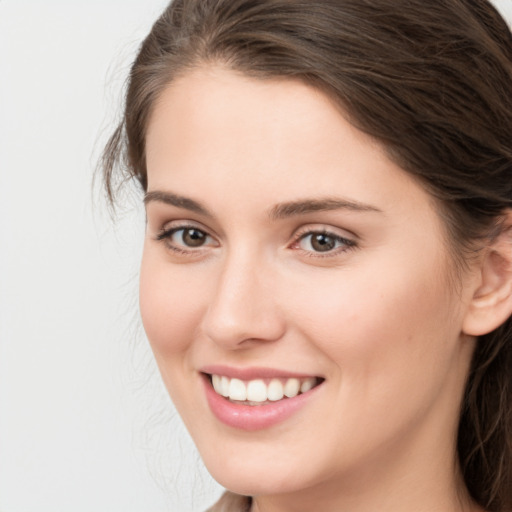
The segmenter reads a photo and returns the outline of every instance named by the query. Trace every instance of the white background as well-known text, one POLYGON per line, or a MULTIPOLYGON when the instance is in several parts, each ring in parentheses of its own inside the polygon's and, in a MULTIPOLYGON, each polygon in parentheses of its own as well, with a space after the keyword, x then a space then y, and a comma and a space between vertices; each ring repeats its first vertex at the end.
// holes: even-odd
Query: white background
MULTIPOLYGON (((167 2, 163 0, 0 0, 0 512, 179 512, 200 511, 213 502, 220 491, 205 472, 160 383, 139 324, 137 310, 137 269, 144 223, 139 206, 124 211, 115 226, 91 189, 91 179, 100 149, 112 127, 121 103, 120 92, 136 47, 167 2)), ((496 5, 512 20, 512 0, 496 0, 496 5)))

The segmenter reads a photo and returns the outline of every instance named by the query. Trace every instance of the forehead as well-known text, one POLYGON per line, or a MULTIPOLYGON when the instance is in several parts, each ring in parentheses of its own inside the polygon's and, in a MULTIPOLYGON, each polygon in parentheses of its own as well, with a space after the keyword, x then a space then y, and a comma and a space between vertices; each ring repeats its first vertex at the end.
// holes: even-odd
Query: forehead
MULTIPOLYGON (((264 146, 267 154, 271 151, 280 151, 292 143, 295 154, 302 150, 295 145, 299 139, 305 139, 318 143, 320 138, 328 143, 331 134, 339 140, 339 133, 328 132, 326 123, 338 123, 341 112, 328 97, 318 90, 298 80, 282 79, 256 79, 216 66, 209 66, 196 69, 180 77, 169 85, 160 96, 154 108, 148 125, 147 145, 150 154, 157 150, 155 132, 167 131, 167 143, 179 135, 181 144, 186 141, 196 144, 199 139, 202 149, 219 148, 219 141, 222 146, 231 141, 249 150, 264 146)), ((312 143, 302 149, 312 149, 312 143)), ((180 145, 180 150, 191 149, 180 145)))
POLYGON ((211 203, 217 198, 224 209, 231 203, 243 203, 256 195, 260 198, 261 208, 267 208, 269 203, 291 201, 303 197, 340 195, 356 201, 371 204, 382 211, 392 208, 405 214, 415 204, 431 208, 427 192, 387 157, 381 146, 347 122, 338 106, 324 93, 299 81, 284 79, 261 80, 252 78, 218 67, 204 67, 181 76, 164 90, 156 104, 148 126, 147 145, 148 190, 168 190, 191 197, 198 194, 211 203), (408 198, 412 201, 397 200, 408 198))

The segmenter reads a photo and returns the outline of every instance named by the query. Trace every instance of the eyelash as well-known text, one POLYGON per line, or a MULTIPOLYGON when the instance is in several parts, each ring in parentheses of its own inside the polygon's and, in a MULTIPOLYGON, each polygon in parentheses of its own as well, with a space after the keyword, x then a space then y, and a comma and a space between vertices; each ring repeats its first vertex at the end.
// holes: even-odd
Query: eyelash
POLYGON ((181 231, 185 232, 188 230, 192 230, 197 231, 203 234, 207 238, 212 238, 206 231, 194 225, 181 225, 161 230, 156 237, 156 240, 159 241, 164 242, 168 249, 174 252, 179 254, 186 255, 196 254, 203 248, 200 246, 196 249, 192 248, 188 249, 188 250, 182 247, 177 246, 171 243, 172 236, 181 231))
MULTIPOLYGON (((298 233, 295 237, 294 240, 288 247, 299 250, 307 257, 320 258, 332 257, 348 251, 356 249, 358 245, 356 241, 341 236, 324 229, 308 229, 298 233), (333 248, 322 253, 322 251, 306 250, 300 247, 301 242, 314 235, 327 237, 340 246, 333 248)), ((193 248, 187 249, 175 245, 171 243, 171 238, 180 231, 194 230, 203 234, 207 239, 212 237, 204 230, 192 225, 182 225, 166 229, 162 229, 155 238, 158 241, 164 242, 168 249, 176 253, 184 255, 198 254, 204 246, 199 246, 195 249, 193 248)))
POLYGON ((356 240, 349 239, 325 229, 312 229, 310 228, 296 234, 294 242, 289 247, 296 248, 308 257, 319 258, 324 258, 337 256, 345 252, 356 249, 358 246, 356 240), (339 246, 324 252, 321 251, 307 250, 300 248, 300 244, 308 238, 308 237, 321 236, 330 238, 335 244, 339 244, 339 246))

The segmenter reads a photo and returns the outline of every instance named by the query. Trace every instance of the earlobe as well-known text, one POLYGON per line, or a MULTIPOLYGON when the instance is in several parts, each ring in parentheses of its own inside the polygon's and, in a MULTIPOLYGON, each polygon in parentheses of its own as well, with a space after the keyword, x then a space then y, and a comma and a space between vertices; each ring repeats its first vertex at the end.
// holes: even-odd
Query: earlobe
POLYGON ((479 264, 478 272, 479 280, 476 286, 463 323, 463 332, 468 335, 475 336, 480 336, 493 331, 507 320, 512 314, 512 212, 508 212, 499 235, 491 242, 479 264))

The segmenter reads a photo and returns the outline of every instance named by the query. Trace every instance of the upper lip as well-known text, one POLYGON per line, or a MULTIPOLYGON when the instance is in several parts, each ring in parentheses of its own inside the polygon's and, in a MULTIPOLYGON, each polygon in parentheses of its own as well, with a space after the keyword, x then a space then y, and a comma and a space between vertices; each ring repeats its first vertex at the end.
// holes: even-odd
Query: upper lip
POLYGON ((319 377, 319 375, 294 372, 289 370, 263 367, 250 367, 240 368, 222 365, 207 365, 202 367, 201 367, 199 371, 206 374, 225 376, 231 378, 236 378, 244 381, 248 381, 260 378, 298 378, 300 379, 314 377, 319 377))

